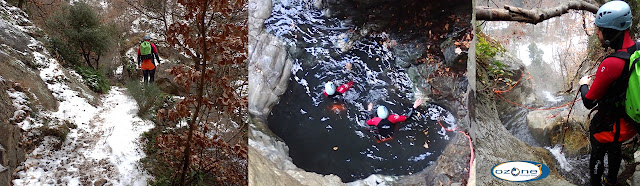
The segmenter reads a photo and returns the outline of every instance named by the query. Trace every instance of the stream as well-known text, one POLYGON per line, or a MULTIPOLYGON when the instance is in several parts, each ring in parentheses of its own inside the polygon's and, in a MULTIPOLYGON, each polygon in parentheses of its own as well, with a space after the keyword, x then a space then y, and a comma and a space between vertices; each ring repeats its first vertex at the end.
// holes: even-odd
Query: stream
POLYGON ((435 104, 424 103, 417 110, 417 114, 398 125, 392 141, 376 142, 372 129, 365 122, 373 117, 366 109, 366 105, 372 101, 374 108, 381 104, 387 106, 392 114, 404 115, 408 112, 415 98, 413 84, 404 69, 395 65, 395 54, 381 44, 388 36, 384 34, 372 34, 354 42, 352 49, 346 52, 337 47, 336 43, 349 40, 346 35, 352 34, 353 26, 334 18, 327 18, 310 3, 284 0, 275 2, 271 17, 265 21, 266 30, 284 40, 294 61, 291 78, 286 92, 281 96, 281 100, 273 109, 267 121, 270 129, 289 146, 289 154, 295 165, 304 170, 326 175, 335 174, 345 182, 349 182, 365 178, 372 174, 393 175, 406 175, 419 172, 435 161, 455 134, 444 130, 435 120, 439 119, 444 126, 451 129, 455 129, 455 118, 450 112, 435 104), (344 95, 327 99, 323 94, 324 82, 333 81, 338 86, 350 80, 355 81, 354 86, 344 95), (347 62, 353 64, 352 70, 348 71, 344 67, 347 62))

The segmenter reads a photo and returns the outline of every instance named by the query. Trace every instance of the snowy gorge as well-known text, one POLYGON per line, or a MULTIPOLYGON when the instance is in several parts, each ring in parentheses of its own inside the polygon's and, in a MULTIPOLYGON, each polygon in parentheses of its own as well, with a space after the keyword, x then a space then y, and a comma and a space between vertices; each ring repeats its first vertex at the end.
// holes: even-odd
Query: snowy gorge
MULTIPOLYGON (((46 99, 36 95, 24 79, 4 77, 0 71, 0 82, 13 86, 2 92, 7 94, 13 107, 10 113, 10 119, 1 125, 15 125, 21 129, 22 140, 31 139, 44 134, 42 128, 57 128, 63 125, 70 126, 64 141, 52 136, 45 136, 32 152, 27 151, 26 160, 16 167, 10 167, 7 162, 13 162, 17 160, 6 160, 9 155, 3 156, 6 147, 0 146, 0 170, 3 176, 10 173, 9 178, 14 178, 10 183, 14 185, 98 185, 106 183, 117 185, 145 185, 150 176, 138 165, 138 161, 145 156, 141 148, 140 135, 154 126, 152 122, 140 119, 136 114, 137 108, 135 100, 128 96, 124 88, 112 87, 108 94, 100 96, 92 95, 90 90, 80 83, 82 78, 74 71, 66 69, 50 55, 43 43, 31 36, 40 30, 28 20, 25 13, 1 0, 0 9, 4 16, 0 21, 0 25, 6 33, 13 34, 16 40, 27 40, 29 43, 0 43, 0 53, 3 57, 18 53, 22 59, 10 60, 6 57, 3 62, 35 71, 57 103, 55 109, 47 109, 37 103, 46 99), (14 47, 27 45, 24 49, 14 47)), ((20 149, 20 147, 11 147, 11 149, 20 149)))

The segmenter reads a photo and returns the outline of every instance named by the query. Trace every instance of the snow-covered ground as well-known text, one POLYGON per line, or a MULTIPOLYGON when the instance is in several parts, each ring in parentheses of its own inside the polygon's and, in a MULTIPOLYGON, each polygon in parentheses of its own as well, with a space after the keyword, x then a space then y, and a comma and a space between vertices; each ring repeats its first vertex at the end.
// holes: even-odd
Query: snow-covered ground
MULTIPOLYGON (((47 185, 52 184, 75 185, 86 185, 102 179, 115 185, 146 185, 146 180, 151 177, 138 166, 137 161, 144 157, 139 140, 141 134, 153 127, 151 123, 136 117, 137 107, 135 100, 125 94, 122 88, 112 87, 111 91, 104 98, 103 106, 90 109, 98 112, 88 114, 92 117, 88 123, 76 123, 78 127, 70 131, 60 150, 54 150, 54 145, 58 139, 51 137, 46 137, 42 144, 29 154, 26 161, 16 174, 20 178, 13 181, 13 185, 47 185)), ((81 115, 84 113, 75 113, 81 115)))

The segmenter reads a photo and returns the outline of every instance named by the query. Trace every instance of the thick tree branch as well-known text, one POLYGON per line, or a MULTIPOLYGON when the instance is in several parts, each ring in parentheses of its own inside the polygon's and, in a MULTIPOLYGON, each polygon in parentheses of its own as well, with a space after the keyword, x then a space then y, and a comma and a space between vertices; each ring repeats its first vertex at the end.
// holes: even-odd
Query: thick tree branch
POLYGON ((497 21, 513 21, 524 22, 528 23, 535 24, 554 17, 560 16, 566 13, 570 10, 585 10, 594 13, 596 13, 599 7, 596 5, 589 3, 585 1, 577 0, 565 2, 555 7, 550 8, 538 9, 527 9, 506 5, 502 8, 494 8, 483 6, 475 6, 476 16, 476 20, 497 21))

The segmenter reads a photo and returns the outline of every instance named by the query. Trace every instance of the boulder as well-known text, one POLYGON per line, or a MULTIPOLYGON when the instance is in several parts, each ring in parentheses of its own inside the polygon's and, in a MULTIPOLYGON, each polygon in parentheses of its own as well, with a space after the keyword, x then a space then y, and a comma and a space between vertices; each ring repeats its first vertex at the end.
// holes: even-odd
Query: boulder
POLYGON ((164 92, 174 95, 185 96, 189 95, 188 94, 185 89, 178 85, 174 83, 170 80, 167 78, 160 78, 156 80, 155 79, 155 83, 158 88, 164 92))
MULTIPOLYGON (((564 151, 569 155, 576 155, 588 153, 589 147, 588 126, 586 120, 586 115, 581 115, 582 113, 572 110, 571 116, 567 119, 569 108, 562 108, 558 110, 540 110, 532 111, 527 114, 527 124, 532 135, 538 143, 544 146, 553 146, 557 144, 564 144, 564 151), (565 126, 568 128, 563 132, 565 126)), ((578 102, 574 107, 582 107, 578 102)))
POLYGON ((248 101, 249 113, 256 117, 265 118, 269 114, 271 109, 279 101, 279 96, 283 94, 286 89, 291 73, 291 69, 293 62, 291 58, 287 52, 287 48, 282 41, 264 31, 264 20, 269 17, 272 8, 271 1, 267 0, 257 0, 249 3, 250 12, 256 12, 249 15, 249 43, 248 47, 249 53, 249 82, 252 86, 249 89, 248 101))
POLYGON ((455 37, 450 37, 450 38, 446 40, 442 43, 440 47, 444 56, 445 60, 445 65, 455 70, 466 70, 467 68, 468 51, 463 51, 460 47, 455 45, 453 38, 455 37))
POLYGON ((249 185, 257 185, 261 184, 266 185, 299 185, 300 183, 288 174, 280 169, 276 168, 276 165, 261 155, 259 151, 254 148, 250 146, 249 149, 249 181, 249 185))
POLYGON ((106 184, 107 182, 107 180, 105 179, 100 179, 94 182, 94 186, 102 186, 106 184))
POLYGON ((630 185, 635 186, 640 186, 640 165, 639 165, 637 166, 636 166, 635 170, 637 170, 633 173, 632 177, 633 183, 630 185))

